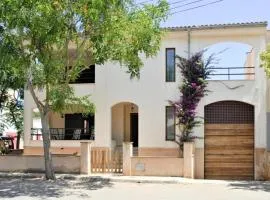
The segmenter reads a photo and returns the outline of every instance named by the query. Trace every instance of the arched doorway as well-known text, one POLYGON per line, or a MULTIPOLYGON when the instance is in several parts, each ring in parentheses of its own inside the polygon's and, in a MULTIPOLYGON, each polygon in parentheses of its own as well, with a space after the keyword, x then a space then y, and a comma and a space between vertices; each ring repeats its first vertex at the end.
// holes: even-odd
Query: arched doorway
POLYGON ((204 175, 206 179, 248 180, 254 180, 254 106, 246 103, 235 101, 221 101, 207 105, 204 110, 205 120, 205 133, 204 169, 204 175))
POLYGON ((112 147, 115 148, 121 148, 123 142, 133 142, 133 147, 138 147, 139 143, 139 131, 138 133, 139 127, 138 129, 139 124, 138 121, 139 117, 138 112, 139 110, 137 105, 133 103, 127 102, 121 102, 111 107, 111 131, 112 147))

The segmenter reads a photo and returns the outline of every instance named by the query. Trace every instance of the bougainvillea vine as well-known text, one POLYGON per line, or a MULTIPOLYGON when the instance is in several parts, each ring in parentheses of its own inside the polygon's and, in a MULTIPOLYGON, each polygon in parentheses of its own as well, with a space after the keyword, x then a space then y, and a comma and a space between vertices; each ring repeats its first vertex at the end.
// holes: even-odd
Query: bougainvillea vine
POLYGON ((208 82, 207 81, 211 72, 212 64, 213 57, 211 56, 204 62, 203 56, 204 50, 193 55, 188 59, 177 56, 176 58, 178 61, 176 66, 180 69, 181 75, 181 84, 179 88, 180 97, 177 101, 168 101, 175 109, 175 113, 178 125, 180 129, 180 134, 175 137, 175 141, 179 146, 182 151, 184 142, 192 142, 197 137, 193 135, 193 128, 201 124, 201 121, 197 115, 196 109, 200 101, 208 92, 207 87, 208 82))

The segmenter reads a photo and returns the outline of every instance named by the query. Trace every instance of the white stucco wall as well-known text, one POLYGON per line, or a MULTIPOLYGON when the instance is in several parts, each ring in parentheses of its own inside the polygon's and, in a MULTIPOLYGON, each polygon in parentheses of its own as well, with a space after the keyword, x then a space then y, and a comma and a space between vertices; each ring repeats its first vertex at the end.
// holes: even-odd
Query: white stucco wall
MULTIPOLYGON (((255 120, 255 147, 262 148, 266 146, 266 100, 265 91, 266 93, 265 87, 258 88, 257 83, 260 81, 245 80, 247 81, 210 81, 208 87, 211 92, 205 97, 203 99, 200 103, 198 109, 198 116, 204 116, 204 106, 215 102, 227 100, 233 100, 247 103, 253 105, 255 111, 254 116, 255 120), (237 87, 240 87, 236 89, 228 89, 230 88, 234 88, 237 87)), ((196 128, 195 132, 197 136, 204 137, 204 126, 203 123, 200 127, 196 128)), ((196 148, 203 148, 204 144, 204 140, 196 140, 196 148)))
POLYGON ((114 140, 117 146, 122 145, 122 143, 124 140, 124 105, 122 104, 115 106, 112 109, 112 140, 114 140))
MULTIPOLYGON (((140 80, 136 79, 131 80, 125 68, 121 68, 118 63, 107 63, 102 66, 96 66, 96 84, 74 84, 76 95, 91 95, 91 100, 96 104, 95 123, 95 128, 96 138, 93 146, 111 146, 112 118, 111 107, 118 103, 125 102, 135 103, 138 107, 139 113, 139 147, 176 147, 175 143, 165 140, 165 106, 168 105, 168 100, 176 99, 179 95, 178 88, 180 81, 179 71, 177 70, 176 82, 165 82, 165 48, 176 47, 176 54, 180 56, 187 57, 188 45, 187 31, 182 30, 167 33, 162 40, 160 50, 155 57, 147 59, 142 55, 144 66, 141 70, 140 80)), ((236 42, 247 43, 253 47, 255 54, 255 80, 245 81, 223 81, 223 83, 216 81, 210 81, 209 88, 212 92, 201 101, 198 110, 199 115, 204 116, 204 106, 210 103, 223 100, 234 100, 246 102, 255 106, 255 143, 256 147, 265 147, 266 143, 266 80, 264 71, 259 66, 259 52, 265 49, 266 41, 266 27, 244 27, 242 28, 215 29, 205 30, 195 30, 191 32, 191 52, 194 53, 218 42, 236 42), (227 88, 224 84, 232 87, 241 85, 241 87, 234 90, 227 88)), ((25 95, 25 146, 42 146, 41 141, 30 141, 31 117, 30 109, 35 107, 32 98, 26 90, 25 95)), ((79 146, 79 141, 53 141, 51 146, 79 146)), ((204 136, 204 129, 202 125, 194 131, 199 136, 204 136)), ((203 147, 203 141, 198 141, 196 147, 203 147)), ((123 112, 121 109, 116 112, 123 112)), ((119 129, 122 125, 123 124, 119 124, 119 129)))

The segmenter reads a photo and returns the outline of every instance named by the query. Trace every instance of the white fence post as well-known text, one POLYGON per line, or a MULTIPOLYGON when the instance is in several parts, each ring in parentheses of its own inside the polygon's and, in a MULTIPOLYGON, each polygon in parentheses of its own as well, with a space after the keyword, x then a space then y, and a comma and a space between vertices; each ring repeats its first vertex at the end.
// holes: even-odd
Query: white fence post
POLYGON ((80 143, 81 152, 80 159, 81 164, 80 165, 80 173, 83 174, 90 175, 91 173, 91 145, 92 141, 84 141, 80 143))
POLYGON ((195 144, 192 142, 186 142, 188 143, 184 143, 184 177, 187 178, 194 178, 195 173, 195 159, 194 155, 195 151, 195 144))
POLYGON ((132 175, 131 174, 131 158, 133 155, 133 143, 131 142, 124 142, 123 145, 123 175, 128 176, 132 175))

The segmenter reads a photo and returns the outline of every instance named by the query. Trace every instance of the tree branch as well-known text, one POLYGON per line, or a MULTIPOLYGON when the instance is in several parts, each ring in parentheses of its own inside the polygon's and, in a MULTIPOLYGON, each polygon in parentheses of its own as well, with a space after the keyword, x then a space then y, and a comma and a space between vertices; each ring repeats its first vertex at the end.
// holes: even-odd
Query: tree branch
POLYGON ((44 106, 40 100, 38 98, 35 92, 32 84, 30 80, 29 79, 27 85, 32 96, 34 100, 34 102, 35 102, 37 106, 40 111, 43 111, 44 107, 44 106))
POLYGON ((180 146, 183 145, 181 143, 176 140, 174 142, 180 146))
POLYGON ((11 106, 13 107, 10 107, 9 111, 10 111, 12 119, 13 119, 15 126, 16 129, 19 130, 18 124, 16 119, 14 111, 15 107, 15 105, 11 106))

